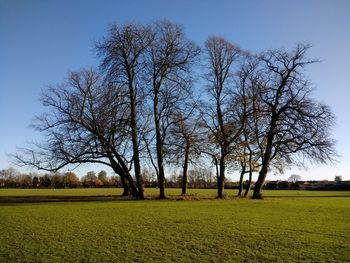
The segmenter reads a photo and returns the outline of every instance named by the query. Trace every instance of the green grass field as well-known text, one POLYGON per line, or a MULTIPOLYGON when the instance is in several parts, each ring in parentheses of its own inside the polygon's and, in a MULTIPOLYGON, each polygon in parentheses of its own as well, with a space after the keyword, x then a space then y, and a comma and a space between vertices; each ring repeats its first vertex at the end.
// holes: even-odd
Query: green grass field
MULTIPOLYGON (((273 191, 265 191, 266 200, 235 199, 223 200, 209 199, 184 201, 164 200, 126 201, 64 202, 34 203, 0 203, 0 262, 350 262, 350 192, 273 191)), ((0 196, 44 196, 48 195, 85 196, 115 195, 120 193, 120 189, 31 190, 0 189, 0 196)), ((215 197, 215 190, 205 190, 191 189, 190 194, 199 198, 215 197)), ((167 192, 169 196, 179 195, 180 190, 170 188, 167 192)), ((156 189, 147 189, 146 194, 150 196, 158 194, 156 189)), ((230 196, 236 191, 227 191, 230 196)))
MULTIPOLYGON (((116 196, 120 195, 122 192, 122 188, 79 188, 75 189, 0 189, 0 197, 25 196, 25 197, 34 196, 107 196, 111 195, 116 196)), ((264 190, 263 195, 269 197, 281 197, 279 196, 302 197, 317 196, 321 197, 330 196, 350 196, 350 192, 338 191, 300 191, 278 190, 264 190)), ((215 198, 217 189, 188 189, 188 195, 200 198, 215 198)), ((181 195, 181 189, 169 188, 171 189, 166 189, 166 194, 170 197, 175 197, 181 195)), ((154 188, 146 188, 145 191, 146 196, 151 197, 155 197, 159 195, 159 190, 154 188)), ((229 198, 237 194, 237 190, 225 189, 225 192, 229 198)))

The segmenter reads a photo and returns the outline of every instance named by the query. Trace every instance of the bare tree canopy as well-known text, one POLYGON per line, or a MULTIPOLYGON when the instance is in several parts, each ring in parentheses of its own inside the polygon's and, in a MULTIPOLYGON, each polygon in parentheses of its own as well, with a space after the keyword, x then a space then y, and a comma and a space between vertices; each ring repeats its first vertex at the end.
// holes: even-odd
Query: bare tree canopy
POLYGON ((106 74, 106 81, 114 83, 127 89, 130 111, 130 121, 129 123, 131 131, 134 170, 140 199, 144 199, 142 177, 141 175, 139 138, 142 138, 142 130, 138 124, 142 119, 142 102, 144 98, 144 92, 141 84, 144 77, 144 72, 145 50, 149 47, 152 35, 149 27, 136 24, 126 24, 120 27, 114 23, 110 28, 108 37, 96 45, 99 54, 102 59, 101 68, 106 74))
POLYGON ((181 110, 181 102, 187 97, 191 95, 192 79, 192 66, 199 53, 199 49, 194 42, 189 41, 185 36, 181 26, 167 21, 156 22, 152 27, 153 38, 148 51, 146 61, 147 82, 149 89, 149 98, 154 121, 155 141, 158 181, 160 192, 160 198, 165 198, 164 148, 164 145, 169 127, 174 124, 172 116, 181 110))
POLYGON ((33 125, 38 130, 46 135, 45 143, 35 143, 32 148, 22 149, 21 154, 15 155, 19 165, 30 165, 46 171, 56 171, 70 164, 93 163, 100 163, 110 166, 121 178, 125 185, 124 194, 128 195, 130 189, 133 195, 137 195, 137 189, 129 172, 127 164, 130 160, 129 152, 130 132, 127 126, 129 119, 124 116, 129 116, 129 108, 127 102, 127 90, 109 83, 105 84, 99 74, 91 69, 70 73, 67 82, 63 84, 49 87, 43 94, 41 100, 44 106, 48 108, 47 113, 37 117, 33 125))
MULTIPOLYGON (((135 198, 144 199, 142 169, 143 162, 153 166, 157 179, 160 194, 160 198, 165 198, 165 168, 167 164, 182 164, 182 192, 186 194, 188 166, 191 160, 201 155, 209 156, 216 169, 218 198, 223 198, 227 169, 240 171, 239 196, 243 194, 243 180, 246 173, 250 175, 244 196, 248 195, 254 172, 259 174, 255 184, 253 198, 260 199, 267 174, 271 171, 281 171, 293 165, 305 164, 306 160, 317 163, 328 163, 336 159, 335 142, 330 135, 336 119, 329 107, 313 98, 313 85, 304 74, 307 66, 318 61, 308 59, 306 54, 310 46, 306 44, 298 44, 293 51, 279 50, 269 50, 258 55, 250 54, 222 37, 212 36, 204 43, 203 54, 197 44, 187 38, 181 25, 165 20, 147 24, 127 23, 123 25, 114 24, 110 26, 107 36, 95 45, 101 60, 99 70, 90 69, 69 73, 67 81, 62 84, 50 87, 43 93, 41 100, 48 112, 36 118, 33 127, 46 136, 43 143, 33 143, 30 147, 21 149, 14 157, 19 165, 28 165, 47 171, 57 171, 65 166, 87 163, 98 163, 110 166, 120 177, 126 195, 132 194, 135 198), (198 72, 203 77, 196 83, 198 72), (201 94, 201 98, 195 98, 194 94, 201 94)), ((107 179, 101 175, 101 183, 107 179)))
POLYGON ((255 186, 253 198, 262 198, 261 190, 271 163, 275 159, 289 163, 293 163, 302 162, 306 159, 321 163, 332 161, 336 155, 334 146, 335 142, 331 138, 330 133, 333 126, 335 118, 329 107, 312 99, 312 86, 308 79, 303 75, 303 71, 306 66, 316 62, 315 60, 307 60, 306 53, 310 46, 309 45, 299 44, 293 51, 289 52, 282 50, 274 50, 263 53, 259 58, 260 65, 255 72, 255 78, 254 88, 259 97, 259 110, 258 117, 262 120, 259 124, 259 143, 261 150, 262 166, 255 186))
POLYGON ((203 126, 207 128, 208 139, 214 144, 214 148, 217 148, 217 152, 211 154, 214 158, 217 168, 218 197, 222 199, 225 180, 225 172, 230 153, 233 146, 243 129, 245 120, 246 109, 244 105, 244 100, 240 99, 240 92, 244 91, 244 86, 236 85, 237 76, 236 73, 239 64, 239 60, 242 56, 242 52, 239 47, 220 37, 211 37, 205 42, 206 58, 206 71, 204 77, 207 83, 206 89, 209 96, 209 101, 202 103, 203 126))

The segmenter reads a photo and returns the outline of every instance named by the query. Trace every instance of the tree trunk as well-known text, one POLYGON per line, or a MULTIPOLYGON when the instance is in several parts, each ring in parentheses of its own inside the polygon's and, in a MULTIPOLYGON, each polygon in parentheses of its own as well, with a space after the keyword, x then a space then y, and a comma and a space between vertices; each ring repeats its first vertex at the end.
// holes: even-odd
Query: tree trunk
MULTIPOLYGON (((218 121, 222 138, 224 141, 220 143, 221 153, 220 159, 219 162, 220 169, 218 181, 218 198, 223 198, 224 193, 225 175, 225 161, 227 150, 226 136, 224 124, 222 111, 221 108, 221 100, 217 98, 216 104, 217 116, 218 121)), ((221 94, 219 97, 220 98, 221 94)))
POLYGON ((252 157, 253 153, 250 147, 248 147, 249 151, 249 177, 248 182, 244 195, 245 199, 247 197, 251 186, 252 176, 253 168, 252 161, 252 157))
POLYGON ((262 167, 259 173, 259 175, 256 183, 255 184, 254 191, 252 199, 263 199, 262 192, 263 185, 265 181, 267 175, 269 163, 271 157, 272 147, 272 136, 269 140, 269 136, 268 138, 267 144, 266 148, 262 163, 262 167))
POLYGON ((114 172, 120 176, 121 181, 123 189, 122 197, 123 196, 129 196, 130 194, 130 189, 124 174, 123 170, 120 166, 113 158, 114 157, 109 157, 109 158, 111 165, 112 168, 114 172))
POLYGON ((246 165, 241 163, 242 171, 241 169, 239 184, 239 191, 237 196, 241 197, 242 196, 243 188, 243 181, 244 175, 246 171, 245 172, 246 165))
POLYGON ((117 155, 115 156, 118 162, 117 164, 119 165, 125 177, 128 182, 129 187, 131 192, 131 195, 136 198, 138 198, 138 190, 134 181, 128 169, 126 164, 125 164, 123 160, 120 156, 117 155))
POLYGON ((244 197, 248 197, 249 191, 251 186, 252 178, 252 167, 250 167, 249 174, 249 178, 246 190, 245 189, 244 197))
POLYGON ((225 163, 223 155, 222 155, 220 159, 219 172, 218 183, 217 187, 218 186, 217 192, 218 194, 218 198, 223 198, 224 196, 224 192, 225 174, 225 163))
POLYGON ((160 199, 164 199, 166 198, 165 193, 165 177, 163 159, 163 146, 161 133, 160 129, 160 125, 158 109, 158 94, 157 90, 159 90, 159 89, 155 88, 158 89, 155 91, 153 104, 154 118, 156 134, 156 141, 157 161, 159 174, 158 177, 158 184, 160 192, 160 199))
POLYGON ((160 191, 160 195, 159 197, 160 199, 164 199, 166 198, 165 193, 165 176, 163 164, 163 158, 161 155, 158 160, 159 171, 158 186, 160 191))
POLYGON ((123 196, 129 196, 130 194, 130 190, 126 180, 124 176, 120 176, 121 181, 123 189, 122 197, 123 196))
POLYGON ((140 162, 139 153, 138 130, 136 119, 136 102, 135 97, 134 90, 132 85, 129 85, 131 113, 130 118, 131 124, 130 122, 132 136, 133 150, 134 169, 137 186, 138 190, 138 194, 137 198, 140 199, 144 199, 144 193, 143 182, 141 174, 140 162))
POLYGON ((270 129, 267 136, 267 140, 266 145, 265 152, 262 159, 262 167, 259 173, 258 179, 256 183, 255 184, 254 191, 252 199, 263 199, 262 192, 262 188, 266 178, 270 161, 272 153, 272 147, 275 134, 275 132, 277 117, 274 113, 271 119, 270 125, 270 129))
POLYGON ((263 199, 262 190, 263 184, 264 184, 267 173, 267 165, 263 165, 262 169, 260 170, 258 179, 256 183, 255 182, 254 192, 252 198, 253 199, 263 199))
POLYGON ((185 154, 184 164, 183 168, 182 185, 182 193, 183 195, 186 194, 187 188, 187 172, 188 168, 189 152, 189 143, 190 142, 186 141, 185 154))
POLYGON ((128 170, 126 170, 125 173, 126 177, 125 175, 127 181, 128 181, 129 186, 131 193, 131 194, 134 198, 138 198, 139 197, 139 193, 136 185, 133 179, 128 170))
POLYGON ((269 136, 268 139, 266 148, 264 156, 263 155, 262 167, 259 173, 259 175, 256 183, 255 184, 254 191, 252 199, 263 199, 262 192, 262 188, 266 178, 268 170, 269 162, 271 157, 272 147, 272 137, 269 136))

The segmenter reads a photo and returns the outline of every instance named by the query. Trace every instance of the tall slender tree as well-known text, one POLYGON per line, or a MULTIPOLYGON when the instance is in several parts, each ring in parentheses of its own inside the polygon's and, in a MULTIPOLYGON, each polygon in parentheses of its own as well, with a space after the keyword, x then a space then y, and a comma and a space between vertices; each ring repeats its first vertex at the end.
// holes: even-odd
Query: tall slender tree
POLYGON ((237 111, 238 107, 235 94, 235 62, 238 62, 242 50, 228 41, 220 37, 211 37, 205 42, 206 58, 206 71, 204 77, 207 83, 207 90, 210 102, 204 103, 202 109, 204 124, 208 130, 209 136, 209 140, 213 142, 218 148, 218 154, 213 155, 218 167, 217 182, 217 194, 219 198, 224 198, 224 193, 225 175, 228 156, 232 147, 232 143, 236 141, 243 127, 243 119, 237 111))
POLYGON ((181 184, 182 194, 186 194, 187 189, 188 177, 188 168, 191 162, 191 160, 198 159, 200 154, 200 150, 198 144, 199 139, 198 136, 198 129, 199 124, 197 120, 199 114, 194 114, 192 110, 187 111, 189 112, 184 112, 176 114, 173 118, 174 124, 171 128, 169 133, 169 137, 166 142, 166 148, 167 154, 172 161, 182 165, 182 182, 181 184))
POLYGON ((164 154, 164 145, 169 127, 175 123, 171 117, 177 110, 183 98, 191 94, 192 78, 192 66, 199 53, 199 49, 196 44, 185 37, 182 27, 167 21, 161 21, 153 24, 152 29, 153 37, 150 45, 147 51, 146 67, 149 90, 150 102, 153 113, 155 137, 158 182, 160 191, 160 198, 165 198, 165 178, 164 167, 165 163, 164 154))
POLYGON ((97 49, 99 54, 102 59, 101 68, 106 74, 107 81, 115 83, 120 86, 125 86, 128 90, 128 95, 130 110, 130 126, 132 142, 134 171, 136 179, 139 194, 138 198, 143 199, 144 197, 143 184, 141 172, 139 146, 140 134, 140 128, 138 124, 142 115, 141 113, 142 101, 144 96, 144 92, 141 86, 143 76, 145 50, 149 47, 151 36, 151 32, 147 26, 139 25, 134 23, 121 26, 113 24, 110 28, 108 37, 97 44, 97 49))

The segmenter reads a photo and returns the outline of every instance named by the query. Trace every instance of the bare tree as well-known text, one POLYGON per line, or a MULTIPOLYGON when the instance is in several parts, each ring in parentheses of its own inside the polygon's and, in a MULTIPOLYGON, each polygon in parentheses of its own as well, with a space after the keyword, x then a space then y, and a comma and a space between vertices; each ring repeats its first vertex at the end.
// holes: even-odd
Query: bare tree
POLYGON ((218 153, 212 153, 210 154, 215 162, 217 169, 217 179, 218 197, 223 198, 224 185, 225 181, 225 172, 229 154, 232 147, 232 143, 236 141, 242 131, 244 119, 240 111, 242 109, 236 104, 242 102, 236 99, 235 92, 235 80, 234 82, 235 72, 234 67, 241 54, 241 50, 236 46, 221 37, 211 37, 205 42, 206 54, 206 68, 205 79, 208 84, 207 91, 211 101, 202 105, 203 124, 208 129, 208 140, 214 143, 218 148, 218 153))
POLYGON ((251 186, 252 178, 252 173, 258 171, 260 164, 260 152, 257 143, 257 136, 259 133, 257 122, 259 117, 258 100, 259 98, 256 93, 254 87, 255 80, 253 74, 258 66, 258 62, 254 56, 246 56, 238 72, 238 85, 241 91, 238 96, 241 102, 238 106, 244 110, 245 117, 244 126, 233 151, 234 159, 239 163, 240 169, 239 191, 237 195, 242 197, 244 185, 243 181, 244 175, 248 173, 249 177, 244 197, 247 197, 251 186))
POLYGON ((69 74, 67 83, 50 87, 42 96, 43 105, 48 108, 48 112, 36 118, 33 126, 40 132, 46 135, 45 143, 35 143, 29 148, 22 149, 15 157, 19 165, 29 165, 47 171, 56 171, 70 164, 97 163, 108 165, 120 176, 124 189, 123 195, 131 194, 137 198, 138 190, 129 170, 128 163, 132 158, 128 158, 128 154, 130 138, 128 128, 129 119, 124 117, 129 115, 129 109, 127 101, 127 90, 109 83, 104 83, 100 75, 93 70, 84 70, 69 74))
POLYGON ((139 135, 140 129, 138 123, 142 114, 140 113, 144 94, 141 84, 143 76, 144 64, 144 54, 150 43, 150 30, 145 26, 134 24, 126 24, 120 27, 114 23, 110 28, 108 37, 96 45, 102 60, 101 68, 107 73, 107 80, 128 89, 128 95, 130 110, 130 124, 133 149, 133 158, 134 170, 140 199, 144 198, 142 177, 141 174, 139 140, 142 136, 139 135))
POLYGON ((184 116, 185 112, 179 113, 174 117, 175 119, 173 120, 175 124, 170 128, 168 139, 166 143, 166 148, 167 154, 171 160, 176 163, 181 163, 183 168, 182 173, 182 181, 181 186, 182 190, 182 194, 186 194, 188 178, 187 177, 188 169, 189 165, 194 158, 199 158, 200 152, 198 145, 198 126, 199 122, 197 120, 199 115, 195 114, 190 110, 187 114, 187 116, 184 116))
POLYGON ((192 72, 191 68, 195 59, 199 53, 199 48, 192 42, 187 40, 181 27, 168 21, 162 21, 154 24, 152 28, 153 38, 148 50, 146 65, 148 84, 150 88, 150 102, 153 113, 155 137, 158 181, 160 192, 160 198, 165 198, 164 150, 164 145, 169 127, 175 123, 171 117, 177 111, 182 99, 191 94, 192 76, 192 72))
POLYGON ((263 198, 261 191, 268 171, 271 165, 278 165, 279 162, 292 163, 302 162, 306 159, 319 163, 324 163, 333 160, 335 156, 334 141, 330 136, 330 132, 334 124, 334 116, 328 106, 314 100, 311 96, 312 90, 312 86, 303 74, 303 69, 308 65, 317 61, 307 59, 305 55, 310 45, 299 44, 292 52, 287 52, 283 50, 274 50, 263 53, 260 57, 260 65, 255 74, 255 87, 256 91, 259 96, 259 145, 261 152, 262 164, 257 182, 255 184, 253 198, 258 199, 263 198), (278 162, 273 163, 276 159, 278 162))

